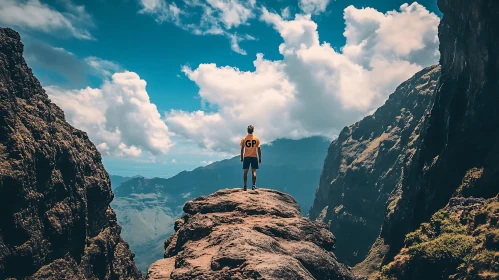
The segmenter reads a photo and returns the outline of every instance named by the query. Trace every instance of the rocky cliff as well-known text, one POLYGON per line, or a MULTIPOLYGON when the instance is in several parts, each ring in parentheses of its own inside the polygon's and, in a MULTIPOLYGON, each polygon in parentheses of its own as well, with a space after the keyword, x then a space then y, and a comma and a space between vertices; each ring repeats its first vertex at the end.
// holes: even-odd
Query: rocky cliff
POLYGON ((433 104, 434 92, 440 73, 440 66, 432 66, 421 71, 398 87, 385 103, 375 113, 352 125, 343 129, 338 138, 331 143, 324 165, 314 203, 309 213, 311 218, 320 220, 330 224, 330 229, 339 240, 336 253, 340 260, 350 265, 354 265, 362 261, 379 234, 385 215, 385 206, 392 192, 397 193, 397 187, 404 172, 404 168, 410 163, 415 152, 422 126, 433 104))
POLYGON ((121 229, 109 204, 113 198, 108 175, 101 162, 101 156, 85 133, 72 127, 65 121, 63 111, 50 101, 22 57, 23 49, 19 34, 12 30, 0 28, 0 253, 0 279, 141 279, 142 275, 134 265, 133 255, 120 236, 121 229))
POLYGON ((386 267, 384 276, 390 278, 399 275, 422 275, 433 272, 431 278, 474 279, 497 279, 497 257, 499 253, 495 247, 496 221, 495 206, 476 205, 486 213, 477 216, 466 209, 458 211, 457 215, 447 214, 453 206, 454 198, 468 198, 472 197, 493 198, 499 191, 499 114, 499 2, 495 0, 466 1, 462 0, 439 0, 438 5, 444 15, 439 28, 441 60, 441 79, 436 92, 436 100, 422 134, 422 141, 401 184, 400 195, 387 214, 380 236, 371 250, 366 260, 360 267, 365 272, 376 270, 394 260, 398 263, 386 267), (482 273, 476 274, 472 264, 483 251, 482 273), (452 229, 438 229, 442 223, 451 224, 457 219, 464 228, 452 229), (446 232, 455 230, 460 233, 448 236, 446 232), (486 240, 475 240, 483 235, 486 240), (431 225, 440 219, 437 226, 431 225), (434 266, 426 265, 433 262, 434 266), (468 215, 477 217, 462 217, 468 215))
POLYGON ((149 279, 353 279, 354 277, 348 268, 338 263, 333 252, 335 238, 322 223, 313 221, 302 217, 298 205, 292 197, 278 191, 263 189, 245 192, 240 189, 224 189, 207 196, 197 198, 185 204, 184 209, 185 215, 175 223, 175 233, 165 241, 165 258, 154 263, 150 268, 148 274, 149 279))

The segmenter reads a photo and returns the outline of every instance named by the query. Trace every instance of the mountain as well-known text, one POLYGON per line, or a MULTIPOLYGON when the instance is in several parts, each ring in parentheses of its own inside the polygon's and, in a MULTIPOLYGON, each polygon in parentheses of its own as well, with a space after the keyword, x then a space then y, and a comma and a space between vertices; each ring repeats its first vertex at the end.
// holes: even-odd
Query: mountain
POLYGON ((335 239, 323 223, 312 221, 302 217, 297 203, 291 196, 274 190, 260 189, 245 192, 241 189, 224 189, 204 197, 199 197, 185 204, 184 209, 185 215, 175 223, 175 233, 165 241, 164 259, 155 262, 149 269, 148 280, 169 279, 325 279, 354 279, 352 272, 346 267, 338 262, 333 252, 335 239))
POLYGON ((111 181, 111 186, 114 191, 117 187, 118 187, 123 183, 131 179, 141 177, 143 176, 137 176, 129 177, 125 176, 113 175, 110 174, 109 176, 111 181))
POLYGON ((113 197, 108 175, 101 161, 101 155, 85 133, 72 127, 65 120, 63 111, 51 102, 23 58, 23 46, 18 33, 10 29, 0 28, 0 251, 0 279, 142 279, 140 272, 136 267, 127 243, 120 236, 120 229, 113 210, 109 205, 113 197))
MULTIPOLYGON (((136 261, 138 266, 142 271, 146 271, 150 264, 162 256, 161 241, 167 238, 173 231, 174 221, 181 215, 184 203, 193 198, 212 193, 226 186, 230 186, 234 188, 242 188, 242 164, 238 156, 233 158, 214 163, 191 171, 184 171, 169 179, 155 178, 151 179, 135 178, 124 183, 115 190, 115 198, 112 205, 116 211, 119 223, 123 228, 122 236, 130 245, 132 250, 136 255, 136 261)), ((312 204, 315 190, 329 143, 322 137, 312 137, 300 140, 279 139, 268 145, 262 145, 262 163, 257 174, 257 186, 264 187, 272 186, 278 190, 285 191, 296 197, 304 215, 312 204)))
POLYGON ((131 177, 127 177, 116 175, 111 175, 111 174, 109 175, 111 182, 111 186, 114 191, 119 185, 120 185, 124 182, 129 180, 133 178, 131 177))
POLYGON ((497 221, 499 214, 497 199, 499 188, 499 78, 499 2, 495 0, 462 1, 458 0, 438 0, 438 6, 444 15, 439 26, 441 75, 430 117, 424 122, 418 146, 411 162, 404 171, 398 192, 389 206, 380 234, 364 262, 357 267, 358 271, 375 274, 379 272, 384 279, 404 278, 409 279, 499 279, 499 269, 497 258, 499 251, 497 244, 499 228, 497 221))
POLYGON ((332 232, 338 239, 336 254, 340 260, 350 265, 354 265, 362 261, 379 234, 385 215, 385 207, 390 195, 396 188, 404 172, 404 168, 412 159, 424 121, 433 104, 434 92, 440 73, 440 66, 431 66, 421 71, 399 86, 384 104, 375 113, 352 125, 343 129, 338 138, 333 141, 329 147, 313 205, 310 211, 310 219, 317 219, 329 224, 332 232))

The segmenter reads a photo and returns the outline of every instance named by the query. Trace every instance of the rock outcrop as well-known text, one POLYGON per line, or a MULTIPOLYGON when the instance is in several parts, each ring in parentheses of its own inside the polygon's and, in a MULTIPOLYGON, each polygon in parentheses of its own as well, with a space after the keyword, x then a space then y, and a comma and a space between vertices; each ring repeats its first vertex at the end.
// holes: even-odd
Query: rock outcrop
POLYGON ((101 162, 100 154, 85 133, 70 126, 65 120, 63 111, 51 102, 22 57, 23 49, 19 34, 10 29, 0 28, 0 253, 0 279, 139 279, 144 278, 135 266, 132 253, 120 236, 121 229, 109 204, 113 198, 109 178, 101 162))
MULTIPOLYGON (((237 156, 230 159, 220 161, 189 171, 184 171, 171 178, 166 179, 160 178, 145 179, 141 177, 128 180, 114 190, 115 198, 111 204, 117 215, 118 221, 123 228, 122 236, 129 243, 132 250, 136 255, 135 261, 140 270, 146 271, 151 264, 163 255, 163 249, 160 240, 164 240, 174 232, 174 223, 183 213, 182 208, 187 201, 199 196, 209 195, 225 186, 236 187, 242 187, 242 174, 240 158, 237 156)), ((314 199, 314 191, 317 185, 329 142, 321 137, 311 137, 299 140, 279 139, 267 145, 262 145, 263 161, 263 168, 258 171, 258 186, 272 186, 295 197, 305 216, 314 199)))
MULTIPOLYGON (((398 263, 409 254, 413 268, 407 268, 394 264, 387 267, 388 275, 422 275, 426 269, 436 272, 431 279, 441 279, 463 271, 455 265, 466 266, 470 263, 458 261, 464 254, 473 259, 477 253, 468 254, 470 250, 492 250, 483 263, 486 267, 482 270, 497 272, 497 249, 493 247, 476 248, 473 243, 475 231, 489 219, 495 220, 494 208, 485 207, 487 213, 479 216, 480 221, 470 226, 466 225, 458 239, 450 239, 437 231, 433 236, 417 233, 427 227, 425 223, 435 221, 435 214, 447 205, 452 208, 453 198, 471 197, 492 198, 499 193, 499 16, 499 2, 495 0, 478 0, 474 1, 454 0, 438 0, 438 6, 444 15, 439 27, 441 62, 441 78, 436 93, 435 103, 422 133, 422 142, 415 154, 412 164, 408 167, 400 188, 401 194, 387 215, 379 238, 360 267, 366 272, 379 270, 381 266, 391 263, 394 259, 398 263), (438 249, 433 245, 446 246, 451 257, 456 257, 451 264, 445 263, 449 256, 438 254, 438 249), (434 263, 443 267, 440 271, 425 265, 436 256, 434 263), (417 256, 411 256, 415 246, 418 248, 417 256), (419 236, 420 240, 412 240, 414 236, 419 236), (427 262, 419 262, 423 258, 427 262)), ((485 271, 476 277, 487 279, 497 279, 485 271)), ((496 231, 494 227, 484 226, 481 230, 489 232, 493 237, 496 231)), ((457 277, 452 279, 478 279, 470 276, 457 277)), ((459 217, 455 218, 464 222, 468 219, 459 217)))
POLYGON ((278 191, 263 189, 245 192, 240 189, 224 189, 205 197, 200 197, 186 203, 184 207, 185 215, 176 222, 174 234, 165 241, 165 258, 151 265, 148 274, 148 279, 353 279, 354 277, 348 268, 338 262, 333 252, 335 238, 324 224, 302 217, 298 205, 292 197, 278 191))
POLYGON ((385 215, 386 204, 391 193, 398 194, 397 187, 404 173, 404 169, 411 161, 417 146, 424 121, 431 108, 434 98, 434 91, 440 75, 440 66, 432 66, 421 71, 399 86, 384 104, 375 113, 352 125, 343 129, 338 138, 331 143, 321 176, 314 203, 309 213, 311 218, 320 220, 330 224, 330 229, 338 239, 336 254, 341 261, 349 265, 354 265, 362 261, 379 234, 385 215))

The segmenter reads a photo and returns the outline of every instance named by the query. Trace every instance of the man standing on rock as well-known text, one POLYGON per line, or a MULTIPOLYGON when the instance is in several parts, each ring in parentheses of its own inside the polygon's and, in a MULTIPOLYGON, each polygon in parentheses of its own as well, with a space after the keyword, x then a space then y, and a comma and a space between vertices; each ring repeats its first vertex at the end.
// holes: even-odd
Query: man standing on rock
POLYGON ((244 191, 248 190, 247 189, 247 177, 250 165, 252 169, 252 189, 255 190, 256 188, 256 171, 258 168, 259 163, 261 163, 261 153, 260 142, 259 138, 253 135, 254 129, 253 125, 249 125, 247 129, 248 135, 243 138, 240 143, 241 149, 241 162, 243 162, 244 178, 244 191))

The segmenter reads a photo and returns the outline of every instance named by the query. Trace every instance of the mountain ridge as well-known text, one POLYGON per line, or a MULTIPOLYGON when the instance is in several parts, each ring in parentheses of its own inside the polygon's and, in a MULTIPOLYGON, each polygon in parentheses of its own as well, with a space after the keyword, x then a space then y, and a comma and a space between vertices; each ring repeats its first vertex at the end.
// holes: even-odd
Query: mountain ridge
POLYGON ((434 96, 433 92, 440 75, 440 66, 431 66, 422 70, 403 83, 391 94, 386 102, 371 115, 352 125, 344 128, 337 139, 332 142, 328 150, 315 199, 310 211, 310 218, 320 220, 330 224, 330 230, 343 242, 338 243, 336 254, 340 260, 352 266, 363 260, 379 233, 384 219, 385 205, 389 200, 392 192, 397 192, 397 186, 403 175, 405 167, 412 159, 422 126, 433 103, 434 96))

